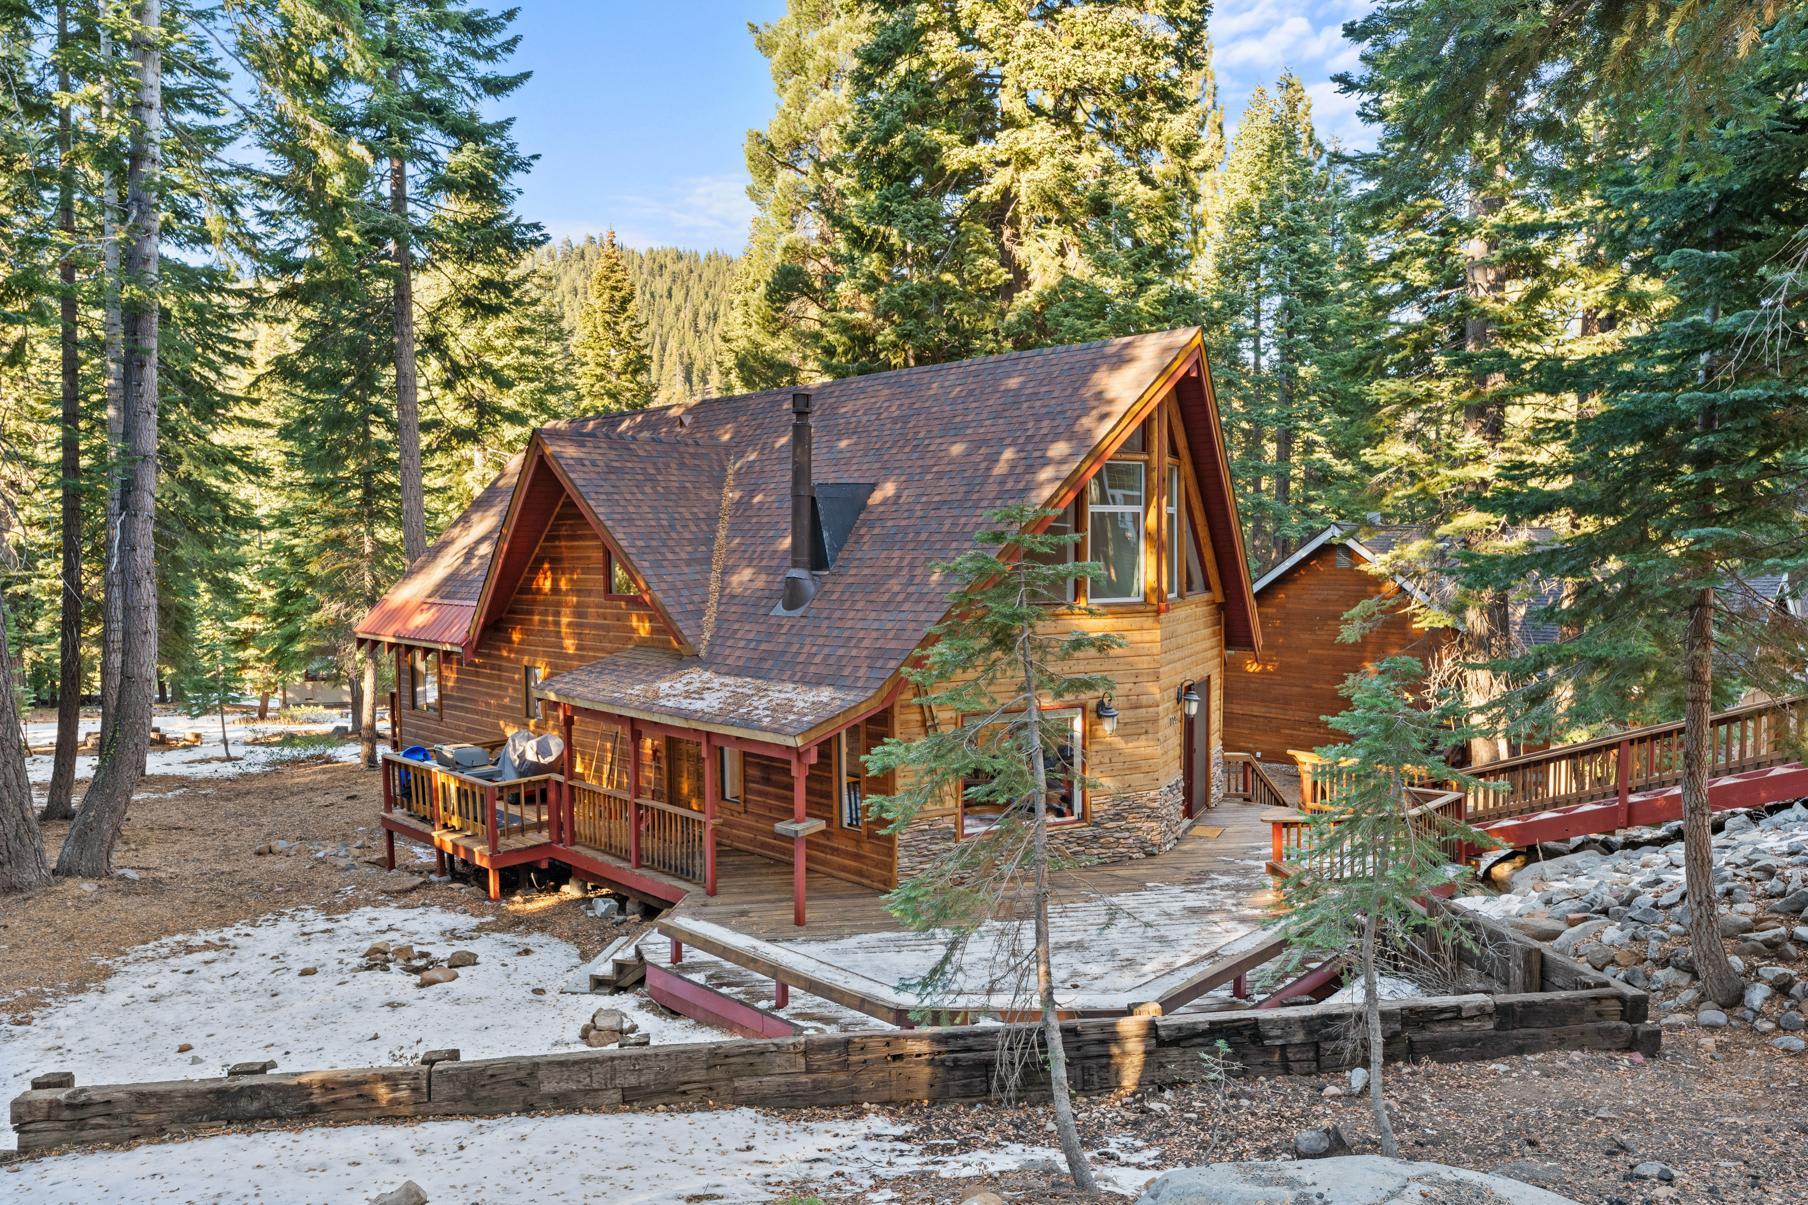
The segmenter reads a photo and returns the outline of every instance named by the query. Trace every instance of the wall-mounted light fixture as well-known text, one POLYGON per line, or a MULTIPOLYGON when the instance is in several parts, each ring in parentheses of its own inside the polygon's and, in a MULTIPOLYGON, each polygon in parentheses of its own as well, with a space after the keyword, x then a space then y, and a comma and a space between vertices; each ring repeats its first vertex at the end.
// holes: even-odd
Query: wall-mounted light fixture
POLYGON ((1112 697, 1109 693, 1101 697, 1096 706, 1095 713, 1107 737, 1115 734, 1118 725, 1119 713, 1112 703, 1112 697))
POLYGON ((1186 717, 1191 718, 1196 716, 1200 708, 1201 698, 1197 692, 1193 681, 1189 680, 1181 685, 1177 691, 1177 701, 1186 717))

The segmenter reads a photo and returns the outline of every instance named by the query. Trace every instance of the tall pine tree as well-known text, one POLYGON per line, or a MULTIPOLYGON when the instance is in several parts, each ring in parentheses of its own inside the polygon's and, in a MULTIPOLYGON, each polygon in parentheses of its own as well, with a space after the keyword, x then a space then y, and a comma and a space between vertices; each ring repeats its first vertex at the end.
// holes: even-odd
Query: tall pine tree
POLYGON ((572 349, 576 359, 577 381, 585 406, 613 411, 645 407, 653 398, 648 341, 624 255, 611 230, 605 236, 588 287, 587 301, 579 314, 572 349))

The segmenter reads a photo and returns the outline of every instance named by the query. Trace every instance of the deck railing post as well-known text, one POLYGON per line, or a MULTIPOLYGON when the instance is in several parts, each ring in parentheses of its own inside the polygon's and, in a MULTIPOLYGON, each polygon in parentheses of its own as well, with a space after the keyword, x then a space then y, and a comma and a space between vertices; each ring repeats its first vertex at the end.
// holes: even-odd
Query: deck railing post
POLYGON ((498 818, 497 810, 498 792, 496 786, 485 786, 483 793, 484 805, 484 816, 487 833, 487 843, 490 854, 495 854, 498 850, 498 834, 497 830, 498 818))
POLYGON ((393 811, 393 780, 395 773, 394 764, 386 759, 380 757, 379 761, 382 769, 382 810, 386 813, 393 811))
POLYGON ((627 721, 628 765, 628 787, 627 812, 629 857, 630 867, 640 868, 642 853, 638 798, 640 782, 639 747, 637 727, 631 719, 627 721))
MULTIPOLYGON (((794 924, 800 928, 806 924, 806 838, 801 832, 793 838, 793 872, 794 924)), ((792 758, 793 790, 793 821, 800 826, 806 819, 806 789, 808 768, 800 752, 792 758)))
POLYGON ((717 885, 716 816, 720 789, 718 760, 715 747, 708 733, 704 733, 702 740, 704 783, 703 857, 705 896, 715 896, 717 885))
POLYGON ((1618 748, 1617 763, 1617 781, 1616 785, 1619 815, 1619 828, 1628 827, 1630 810, 1631 740, 1622 740, 1618 748))

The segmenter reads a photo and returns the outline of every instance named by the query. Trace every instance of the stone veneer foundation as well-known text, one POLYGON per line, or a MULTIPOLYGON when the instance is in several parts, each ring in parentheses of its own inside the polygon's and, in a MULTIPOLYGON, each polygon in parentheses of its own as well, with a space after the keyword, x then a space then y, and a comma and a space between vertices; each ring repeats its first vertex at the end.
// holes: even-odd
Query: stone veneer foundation
MULTIPOLYGON (((1134 860, 1162 853, 1175 843, 1187 823, 1183 813, 1183 780, 1179 777, 1155 791, 1118 795, 1096 795, 1090 800, 1090 823, 1051 829, 1051 840, 1055 854, 1068 859, 1110 863, 1134 860)), ((897 836, 897 875, 900 883, 918 875, 956 840, 955 819, 951 816, 938 816, 914 823, 897 836)), ((1222 801, 1225 789, 1225 769, 1221 750, 1214 750, 1210 795, 1215 804, 1222 801)))

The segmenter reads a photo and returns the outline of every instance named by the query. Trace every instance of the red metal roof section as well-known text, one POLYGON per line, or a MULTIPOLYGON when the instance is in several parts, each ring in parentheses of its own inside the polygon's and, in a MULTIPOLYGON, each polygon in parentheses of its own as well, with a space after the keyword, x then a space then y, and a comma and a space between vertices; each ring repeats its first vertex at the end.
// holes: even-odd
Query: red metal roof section
POLYGON ((357 635, 362 639, 457 648, 462 647, 475 611, 475 604, 432 599, 418 599, 392 593, 380 601, 358 626, 357 635))

